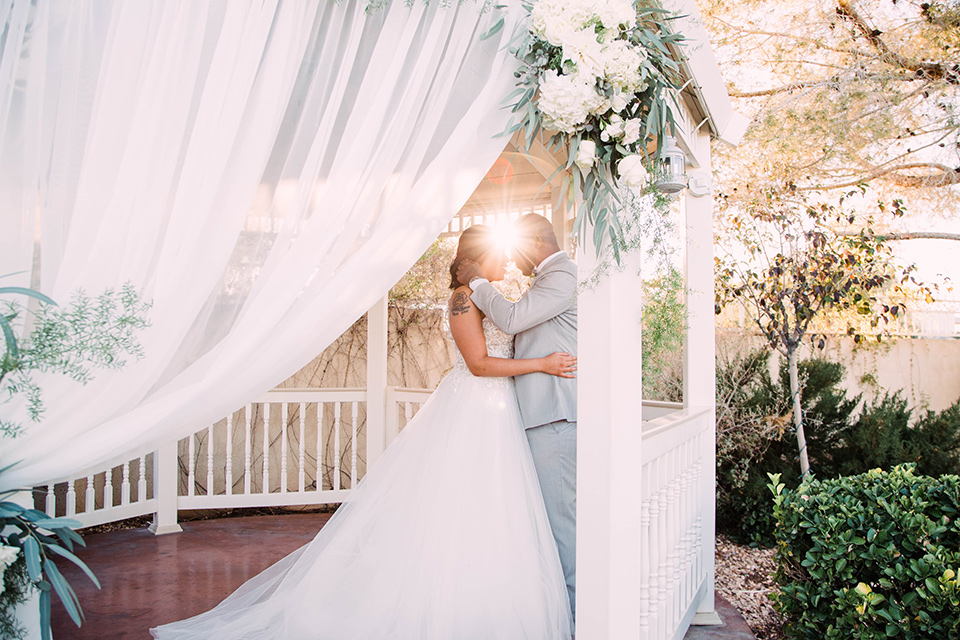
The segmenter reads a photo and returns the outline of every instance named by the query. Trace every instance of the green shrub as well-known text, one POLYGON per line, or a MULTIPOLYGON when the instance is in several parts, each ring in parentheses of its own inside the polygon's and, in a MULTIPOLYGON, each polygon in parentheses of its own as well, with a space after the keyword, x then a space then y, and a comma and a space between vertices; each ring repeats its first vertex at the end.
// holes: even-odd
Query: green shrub
POLYGON ((928 410, 905 436, 905 449, 908 459, 917 463, 916 472, 927 475, 960 474, 960 463, 958 463, 958 451, 960 451, 960 400, 939 413, 928 410))
MULTIPOLYGON (((772 545, 774 521, 767 483, 768 474, 779 474, 787 488, 796 488, 801 480, 789 398, 789 383, 784 365, 775 380, 769 375, 766 352, 760 351, 717 361, 717 524, 719 530, 740 543, 772 545)), ((812 472, 819 479, 859 474, 875 468, 889 469, 898 464, 915 463, 917 472, 932 476, 960 473, 960 402, 941 412, 927 411, 917 418, 899 392, 886 394, 857 410, 861 396, 848 397, 840 385, 846 372, 841 364, 817 358, 800 362, 806 437, 812 472)))
POLYGON ((785 619, 784 634, 787 639, 866 640, 897 638, 908 640, 951 640, 960 638, 960 586, 957 581, 960 564, 960 480, 957 476, 928 477, 914 474, 913 465, 904 465, 887 472, 876 469, 860 475, 803 484, 795 490, 787 489, 777 476, 770 476, 773 482, 778 592, 773 595, 775 606, 785 619))
MULTIPOLYGON (((800 481, 800 471, 790 409, 789 383, 784 366, 777 380, 771 377, 767 366, 768 354, 762 350, 731 358, 717 365, 717 523, 719 530, 738 542, 768 546, 772 544, 774 523, 767 474, 780 474, 789 487, 797 487, 800 481)), ((829 459, 829 453, 835 449, 849 426, 848 422, 860 398, 849 399, 838 386, 844 375, 843 365, 819 359, 801 361, 799 371, 804 391, 806 433, 811 465, 816 473, 829 459)))

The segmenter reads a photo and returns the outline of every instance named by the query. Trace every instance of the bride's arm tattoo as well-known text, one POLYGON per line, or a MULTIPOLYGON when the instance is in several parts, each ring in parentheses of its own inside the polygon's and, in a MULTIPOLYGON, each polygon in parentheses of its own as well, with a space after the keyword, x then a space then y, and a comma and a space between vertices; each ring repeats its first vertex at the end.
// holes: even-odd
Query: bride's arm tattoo
POLYGON ((471 308, 471 305, 469 297, 465 292, 461 291, 454 295, 451 305, 451 315, 456 316, 461 315, 469 312, 471 308))

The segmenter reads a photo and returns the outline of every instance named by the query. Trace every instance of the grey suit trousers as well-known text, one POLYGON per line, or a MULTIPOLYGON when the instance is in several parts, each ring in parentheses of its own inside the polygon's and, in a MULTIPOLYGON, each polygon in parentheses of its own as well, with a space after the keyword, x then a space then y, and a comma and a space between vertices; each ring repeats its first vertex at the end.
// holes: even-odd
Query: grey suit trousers
POLYGON ((572 612, 575 618, 576 592, 576 501, 577 423, 561 420, 543 425, 526 429, 526 433, 535 464, 548 517, 557 545, 572 612))

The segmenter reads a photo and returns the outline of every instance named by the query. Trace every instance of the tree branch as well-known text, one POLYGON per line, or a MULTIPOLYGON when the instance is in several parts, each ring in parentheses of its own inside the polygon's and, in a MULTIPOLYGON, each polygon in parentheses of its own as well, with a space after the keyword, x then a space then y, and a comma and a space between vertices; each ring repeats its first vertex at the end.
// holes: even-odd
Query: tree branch
POLYGON ((753 91, 741 91, 732 86, 728 86, 728 94, 730 97, 743 98, 750 98, 768 96, 783 93, 793 92, 797 90, 809 88, 821 84, 828 83, 832 80, 823 80, 815 82, 799 82, 791 83, 778 87, 753 91))
POLYGON ((885 177, 898 185, 910 187, 942 187, 960 184, 960 169, 954 169, 938 163, 924 162, 908 163, 876 169, 862 176, 844 182, 827 185, 797 187, 801 190, 830 190, 852 186, 881 177, 885 177), (902 174, 901 171, 918 168, 935 169, 936 172, 923 175, 914 175, 902 174))
MULTIPOLYGON (((940 239, 945 240, 960 241, 960 234, 956 233, 919 231, 917 232, 896 232, 876 233, 875 235, 885 241, 893 241, 917 239, 940 239)), ((859 232, 848 231, 838 233, 839 236, 848 237, 858 236, 859 232)))
POLYGON ((880 36, 882 32, 869 24, 865 18, 859 14, 854 6, 853 0, 838 0, 837 9, 837 15, 850 21, 853 25, 879 53, 881 60, 896 67, 913 72, 916 76, 945 81, 950 84, 960 84, 960 64, 954 63, 933 62, 921 61, 905 57, 894 51, 888 46, 880 36))

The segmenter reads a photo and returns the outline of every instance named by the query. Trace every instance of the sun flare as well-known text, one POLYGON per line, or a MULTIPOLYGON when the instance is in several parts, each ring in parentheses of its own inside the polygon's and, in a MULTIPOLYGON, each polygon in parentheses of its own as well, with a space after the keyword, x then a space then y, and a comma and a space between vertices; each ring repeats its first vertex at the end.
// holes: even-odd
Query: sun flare
POLYGON ((495 246, 510 256, 517 238, 516 230, 511 222, 501 222, 493 228, 495 246))

